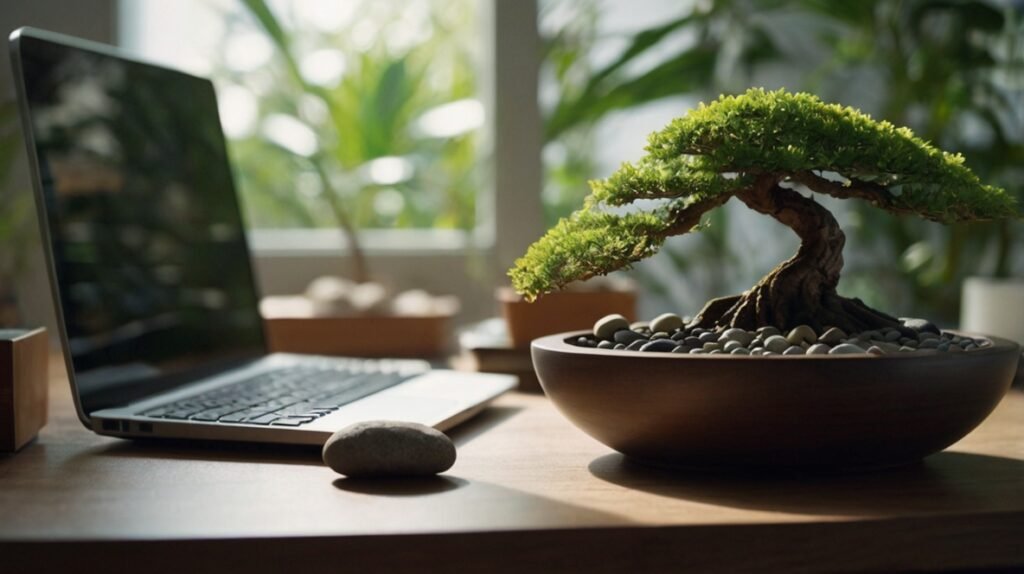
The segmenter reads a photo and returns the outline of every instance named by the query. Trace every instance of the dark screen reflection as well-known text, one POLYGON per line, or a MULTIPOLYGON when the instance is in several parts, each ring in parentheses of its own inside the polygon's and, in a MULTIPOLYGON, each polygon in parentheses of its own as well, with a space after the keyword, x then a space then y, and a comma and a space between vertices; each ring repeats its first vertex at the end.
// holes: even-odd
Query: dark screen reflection
POLYGON ((115 402, 127 391, 214 362, 257 355, 263 351, 263 337, 242 224, 211 83, 191 76, 23 36, 21 56, 53 247, 62 309, 80 393, 87 411, 115 402))

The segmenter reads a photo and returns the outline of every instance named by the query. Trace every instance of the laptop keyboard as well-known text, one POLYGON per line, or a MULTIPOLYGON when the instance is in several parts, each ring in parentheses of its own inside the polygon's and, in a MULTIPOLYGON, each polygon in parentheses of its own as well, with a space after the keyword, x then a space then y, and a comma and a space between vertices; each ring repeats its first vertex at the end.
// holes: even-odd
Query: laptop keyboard
POLYGON ((398 368, 394 363, 385 361, 354 361, 349 365, 298 366, 277 369, 196 395, 138 413, 144 416, 174 420, 186 420, 232 424, 288 426, 295 427, 306 424, 326 415, 351 402, 396 385, 426 370, 410 373, 408 368, 398 368))

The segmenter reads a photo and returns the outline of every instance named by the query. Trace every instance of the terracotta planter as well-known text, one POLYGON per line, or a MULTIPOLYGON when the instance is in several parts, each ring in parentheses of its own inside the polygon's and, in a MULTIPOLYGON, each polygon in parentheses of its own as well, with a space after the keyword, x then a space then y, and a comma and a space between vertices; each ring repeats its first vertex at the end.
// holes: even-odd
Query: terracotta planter
POLYGON ((503 288, 496 293, 501 305, 512 346, 516 348, 528 348, 532 340, 543 336, 566 331, 588 328, 603 316, 614 313, 622 314, 630 321, 634 321, 636 313, 636 295, 633 289, 592 291, 564 291, 547 294, 532 303, 526 301, 511 289, 503 288))
POLYGON ((959 354, 826 355, 769 357, 630 352, 577 347, 566 343, 584 333, 575 332, 541 338, 532 344, 532 358, 544 390, 560 410, 579 428, 613 449, 638 460, 682 467, 769 467, 849 469, 877 468, 911 462, 946 448, 970 432, 988 416, 1008 390, 1020 356, 1020 347, 1011 341, 989 337, 992 347, 959 354))

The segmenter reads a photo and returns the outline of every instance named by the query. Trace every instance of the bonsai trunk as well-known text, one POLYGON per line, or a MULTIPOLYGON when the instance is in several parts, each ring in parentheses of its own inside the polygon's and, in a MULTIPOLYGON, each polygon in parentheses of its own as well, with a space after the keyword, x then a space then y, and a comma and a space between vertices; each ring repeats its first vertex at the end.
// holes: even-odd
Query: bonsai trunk
POLYGON ((859 300, 841 297, 836 291, 843 263, 842 252, 845 236, 832 214, 813 199, 804 197, 796 191, 779 186, 776 181, 754 186, 736 195, 751 209, 770 216, 792 229, 801 239, 801 246, 795 255, 775 268, 748 291, 740 295, 713 300, 704 307, 691 324, 704 328, 723 327, 737 327, 749 330, 768 325, 787 330, 804 323, 818 331, 835 326, 848 333, 902 325, 897 319, 870 308, 859 300))

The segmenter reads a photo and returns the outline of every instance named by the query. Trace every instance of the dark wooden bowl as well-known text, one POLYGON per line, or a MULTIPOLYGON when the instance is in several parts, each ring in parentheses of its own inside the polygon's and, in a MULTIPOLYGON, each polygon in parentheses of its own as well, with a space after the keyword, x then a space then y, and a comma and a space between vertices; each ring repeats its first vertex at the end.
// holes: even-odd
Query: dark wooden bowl
POLYGON ((574 332, 540 338, 532 343, 532 358, 542 386, 555 405, 579 428, 606 445, 630 457, 651 463, 696 468, 750 467, 864 469, 908 463, 944 449, 970 432, 991 413, 1011 385, 1021 351, 1016 343, 991 337, 992 347, 964 353, 765 357, 629 352, 577 347, 565 342, 586 333, 574 332))

